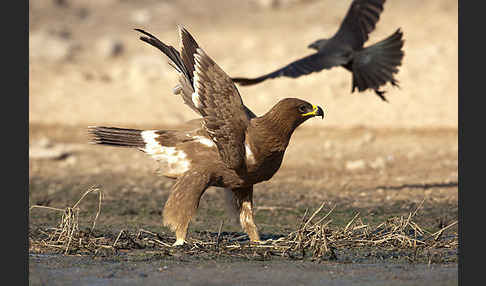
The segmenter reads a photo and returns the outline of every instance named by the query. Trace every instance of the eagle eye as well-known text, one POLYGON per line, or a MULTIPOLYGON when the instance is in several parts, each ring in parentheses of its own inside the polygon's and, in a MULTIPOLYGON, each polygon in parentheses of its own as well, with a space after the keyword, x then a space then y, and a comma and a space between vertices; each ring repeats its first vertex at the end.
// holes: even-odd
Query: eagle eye
POLYGON ((307 109, 306 105, 300 105, 298 108, 299 112, 304 113, 308 112, 307 111, 307 109))

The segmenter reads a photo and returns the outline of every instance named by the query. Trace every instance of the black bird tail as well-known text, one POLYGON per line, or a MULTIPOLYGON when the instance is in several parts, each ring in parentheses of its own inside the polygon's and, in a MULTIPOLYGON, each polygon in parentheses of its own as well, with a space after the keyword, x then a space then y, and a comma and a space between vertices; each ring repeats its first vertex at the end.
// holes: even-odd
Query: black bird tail
POLYGON ((93 126, 88 127, 88 132, 90 136, 89 142, 95 144, 99 144, 115 146, 121 147, 144 148, 146 144, 142 136, 142 130, 119 128, 113 127, 93 126))
POLYGON ((378 96, 386 101, 386 100, 383 96, 384 91, 378 91, 379 87, 389 82, 394 86, 399 87, 398 82, 394 77, 394 74, 398 72, 398 68, 401 64, 404 53, 402 49, 404 43, 402 30, 398 29, 397 31, 388 37, 381 41, 363 49, 355 54, 351 67, 353 75, 353 82, 352 93, 357 87, 359 92, 363 91, 369 88, 374 89, 378 96))

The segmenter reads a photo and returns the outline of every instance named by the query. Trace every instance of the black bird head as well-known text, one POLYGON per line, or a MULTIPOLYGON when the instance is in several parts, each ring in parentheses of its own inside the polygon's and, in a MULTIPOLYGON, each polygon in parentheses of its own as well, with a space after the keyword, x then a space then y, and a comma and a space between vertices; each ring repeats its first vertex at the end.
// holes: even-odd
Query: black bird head
POLYGON ((327 44, 328 40, 329 39, 319 39, 308 45, 308 48, 313 49, 318 51, 324 47, 327 44))

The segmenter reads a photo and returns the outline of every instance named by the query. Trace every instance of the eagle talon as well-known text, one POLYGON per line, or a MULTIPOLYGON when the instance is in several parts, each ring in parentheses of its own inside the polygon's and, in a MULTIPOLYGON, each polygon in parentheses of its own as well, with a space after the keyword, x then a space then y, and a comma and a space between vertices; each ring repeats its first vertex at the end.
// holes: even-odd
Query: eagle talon
POLYGON ((186 243, 184 239, 177 239, 172 245, 172 247, 181 246, 185 244, 186 243))

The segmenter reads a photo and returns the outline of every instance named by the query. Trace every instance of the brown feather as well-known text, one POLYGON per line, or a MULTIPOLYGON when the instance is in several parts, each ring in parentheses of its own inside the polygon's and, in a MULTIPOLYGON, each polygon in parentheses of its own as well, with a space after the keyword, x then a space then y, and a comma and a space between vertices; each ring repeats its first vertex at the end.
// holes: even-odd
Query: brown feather
POLYGON ((295 129, 309 118, 322 114, 322 110, 303 100, 292 98, 281 100, 262 116, 257 116, 243 104, 240 94, 230 78, 197 44, 192 36, 183 28, 179 26, 181 37, 181 53, 176 52, 147 32, 142 32, 148 36, 145 41, 159 48, 174 62, 180 75, 178 91, 188 105, 202 117, 191 121, 177 130, 141 130, 110 127, 90 127, 88 130, 92 137, 91 142, 98 144, 133 147, 144 151, 159 161, 164 161, 166 169, 161 173, 176 180, 164 208, 163 222, 176 233, 176 245, 183 243, 186 237, 189 224, 198 207, 200 198, 208 186, 222 187, 231 192, 229 199, 230 208, 239 215, 240 224, 253 242, 260 239, 253 217, 253 185, 271 178, 280 168, 286 148, 295 129))

